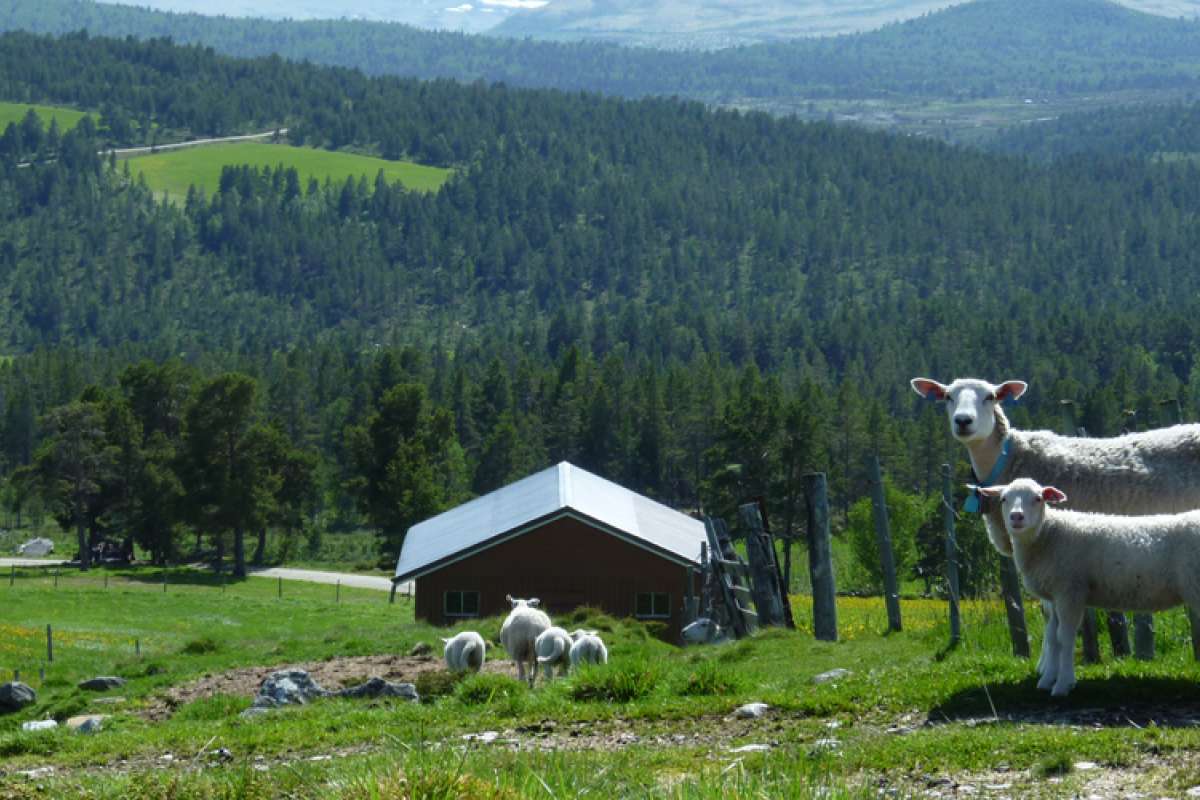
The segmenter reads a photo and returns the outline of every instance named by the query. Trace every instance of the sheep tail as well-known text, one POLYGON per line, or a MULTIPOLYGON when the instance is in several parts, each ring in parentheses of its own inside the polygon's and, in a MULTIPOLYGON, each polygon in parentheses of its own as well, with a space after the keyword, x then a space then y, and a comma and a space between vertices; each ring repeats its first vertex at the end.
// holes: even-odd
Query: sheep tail
POLYGON ((538 656, 538 662, 543 664, 550 662, 558 662, 562 657, 565 647, 564 642, 560 639, 555 639, 553 643, 554 645, 554 650, 552 654, 547 656, 538 656))

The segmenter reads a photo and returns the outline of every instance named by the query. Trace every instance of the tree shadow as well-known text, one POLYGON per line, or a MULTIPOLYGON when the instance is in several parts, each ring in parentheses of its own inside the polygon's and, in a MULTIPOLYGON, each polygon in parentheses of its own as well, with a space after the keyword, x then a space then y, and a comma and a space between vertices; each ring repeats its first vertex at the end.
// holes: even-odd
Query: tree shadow
POLYGON ((1200 727, 1200 683, 1182 678, 1140 677, 1115 677, 1081 680, 1067 697, 1057 698, 1036 687, 1036 676, 1021 680, 984 684, 957 692, 928 711, 928 724, 932 726, 952 723, 974 725, 1002 722, 1097 727, 1200 727))
POLYGON ((151 584, 163 584, 165 572, 167 586, 204 586, 216 588, 241 584, 249 578, 235 578, 229 571, 219 574, 209 571, 190 568, 135 567, 129 567, 110 571, 115 576, 134 583, 151 584))

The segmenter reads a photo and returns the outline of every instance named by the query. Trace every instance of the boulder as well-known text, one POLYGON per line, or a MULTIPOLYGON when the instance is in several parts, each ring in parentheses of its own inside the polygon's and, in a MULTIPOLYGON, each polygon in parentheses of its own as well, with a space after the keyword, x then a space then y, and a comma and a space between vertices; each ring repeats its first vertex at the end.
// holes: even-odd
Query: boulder
POLYGON ((37 731, 54 729, 58 727, 57 721, 52 719, 43 720, 29 721, 22 723, 22 731, 37 731))
POLYGON ((848 677, 853 674, 850 670, 842 668, 839 668, 814 676, 812 680, 814 684, 823 684, 839 680, 848 677))
POLYGON ((17 711, 36 702, 36 692, 29 686, 23 683, 14 681, 0 685, 0 712, 17 711))
POLYGON ((81 689, 91 691, 107 691, 126 686, 126 680, 122 678, 114 676, 99 676, 81 682, 77 685, 81 689))
POLYGON ((108 718, 107 715, 80 715, 69 718, 65 724, 67 728, 78 733, 91 733, 99 731, 102 727, 104 720, 108 718))
POLYGON ((331 693, 316 683, 305 670, 279 670, 268 676, 263 682, 253 703, 254 707, 269 708, 293 704, 306 704, 317 698, 330 696, 331 693))
POLYGON ((338 697, 357 698, 368 697, 372 698, 381 697, 400 697, 414 702, 420 699, 413 683, 391 683, 379 677, 372 677, 365 683, 348 689, 344 689, 337 693, 338 697))
POLYGON ((17 548, 17 554, 22 557, 35 558, 44 557, 50 554, 54 551, 54 544, 52 540, 45 538, 36 538, 27 541, 17 548))
POLYGON ((754 719, 762 717, 770 707, 768 704, 760 702, 754 702, 743 705, 734 712, 735 717, 741 719, 754 719))

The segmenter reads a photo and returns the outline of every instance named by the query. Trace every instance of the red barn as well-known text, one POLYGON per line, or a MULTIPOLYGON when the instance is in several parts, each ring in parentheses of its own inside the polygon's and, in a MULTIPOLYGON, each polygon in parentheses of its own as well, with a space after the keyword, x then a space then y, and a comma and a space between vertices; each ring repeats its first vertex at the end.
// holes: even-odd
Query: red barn
POLYGON ((665 622, 670 638, 676 639, 684 622, 685 599, 699 592, 699 581, 691 572, 700 568, 706 533, 702 522, 574 466, 564 462, 411 527, 405 539, 393 581, 415 580, 416 618, 440 625, 451 624, 463 618, 496 615, 510 610, 505 596, 538 597, 552 615, 584 605, 596 606, 615 616, 665 622))

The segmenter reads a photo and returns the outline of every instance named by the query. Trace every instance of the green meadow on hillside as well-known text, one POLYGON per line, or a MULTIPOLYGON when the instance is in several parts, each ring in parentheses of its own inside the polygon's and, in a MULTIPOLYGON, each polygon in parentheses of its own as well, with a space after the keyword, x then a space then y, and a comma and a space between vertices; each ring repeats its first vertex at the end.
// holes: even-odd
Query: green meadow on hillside
MULTIPOLYGON (((946 605, 937 599, 904 599, 905 632, 886 634, 886 613, 880 598, 838 598, 841 642, 817 642, 811 636, 809 598, 792 597, 800 631, 770 630, 739 642, 685 650, 658 641, 643 624, 584 609, 555 617, 559 625, 599 629, 609 646, 610 662, 531 689, 516 682, 497 640, 500 618, 464 621, 491 641, 485 673, 457 679, 441 670, 439 637, 450 634, 413 620, 411 600, 388 604, 386 593, 251 578, 223 585, 209 573, 172 569, 164 592, 161 571, 151 568, 90 572, 21 570, 0 576, 0 676, 16 670, 39 692, 35 706, 0 717, 0 761, 6 774, 5 800, 53 797, 191 798, 628 797, 866 797, 918 795, 951 779, 960 785, 1003 786, 1006 796, 1045 797, 1131 787, 1173 796, 1200 783, 1200 773, 1190 764, 1200 746, 1200 729, 1189 722, 1199 668, 1192 660, 1182 611, 1158 616, 1159 655, 1152 663, 1123 659, 1080 668, 1080 685, 1069 698, 1052 702, 1035 688, 1034 664, 1010 656, 1002 607, 996 602, 964 602, 962 644, 947 649, 946 605), (262 671, 247 679, 247 668, 298 663, 340 666, 342 686, 359 683, 372 673, 394 681, 415 679, 424 702, 327 700, 242 718, 262 671), (83 712, 110 714, 98 735, 22 731, 21 722, 83 712), (100 674, 124 676, 129 685, 103 696, 77 689, 78 681, 100 674), (731 712, 749 701, 772 707, 763 720, 737 720, 731 712), (54 627, 54 661, 46 662, 46 625, 54 627), (850 671, 828 682, 813 679, 837 667, 850 671), (431 656, 408 656, 420 641, 432 646, 431 656)), ((1031 616, 1036 643, 1042 626, 1031 616)))
POLYGON ((74 127, 88 113, 67 107, 22 103, 0 102, 0 132, 11 123, 20 122, 31 108, 37 113, 46 126, 51 119, 57 119, 60 130, 66 130, 74 127))
POLYGON ((207 145, 129 158, 130 173, 143 175, 148 185, 156 192, 164 192, 173 199, 183 199, 192 185, 210 194, 218 188, 222 169, 226 166, 248 165, 259 168, 283 166, 295 168, 303 186, 311 177, 323 183, 327 178, 336 183, 351 177, 365 176, 370 181, 381 171, 388 182, 400 182, 407 188, 418 191, 434 191, 441 187, 452 172, 448 169, 421 165, 410 162, 392 161, 366 156, 311 148, 256 142, 235 142, 207 145))

